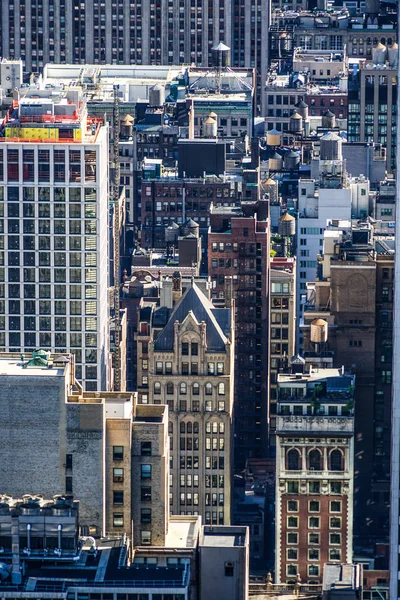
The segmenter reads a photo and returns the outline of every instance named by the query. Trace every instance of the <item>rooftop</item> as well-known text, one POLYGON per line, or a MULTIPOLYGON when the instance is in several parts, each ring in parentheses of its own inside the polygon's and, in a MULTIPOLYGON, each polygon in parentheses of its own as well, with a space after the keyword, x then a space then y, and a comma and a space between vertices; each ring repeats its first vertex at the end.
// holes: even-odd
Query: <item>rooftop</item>
POLYGON ((204 527, 200 542, 200 546, 211 547, 245 547, 248 542, 249 533, 247 527, 236 526, 214 527, 207 526, 209 527, 204 527))
POLYGON ((0 376, 37 377, 37 376, 50 377, 64 377, 65 373, 66 365, 69 365, 72 359, 70 355, 50 355, 50 352, 38 351, 44 353, 36 356, 30 353, 20 355, 12 353, 8 354, 2 353, 0 356, 0 376))
POLYGON ((168 531, 166 538, 165 547, 170 548, 195 548, 197 543, 200 529, 200 521, 199 517, 193 516, 170 516, 168 531))

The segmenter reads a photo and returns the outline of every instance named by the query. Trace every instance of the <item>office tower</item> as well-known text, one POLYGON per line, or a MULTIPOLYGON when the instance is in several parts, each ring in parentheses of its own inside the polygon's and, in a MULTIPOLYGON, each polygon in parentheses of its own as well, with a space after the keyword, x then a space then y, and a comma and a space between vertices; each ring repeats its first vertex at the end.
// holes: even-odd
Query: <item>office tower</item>
POLYGON ((144 304, 140 309, 137 339, 138 343, 138 367, 139 403, 168 404, 171 466, 170 464, 170 506, 172 514, 201 515, 206 524, 229 524, 231 517, 231 465, 233 393, 234 389, 233 359, 234 355, 233 322, 233 311, 229 308, 216 308, 194 280, 182 296, 182 280, 178 271, 171 279, 164 279, 162 285, 160 307, 144 304))
POLYGON ((216 303, 220 299, 229 302, 234 298, 236 315, 235 402, 234 414, 236 435, 234 441, 235 469, 243 469, 248 458, 264 457, 267 449, 268 397, 268 366, 269 347, 268 324, 269 300, 269 255, 268 200, 246 201, 240 206, 234 207, 216 206, 212 208, 208 238, 208 268, 212 284, 212 297, 216 303))
POLYGON ((391 37, 387 42, 388 46, 378 42, 376 37, 376 44, 372 51, 372 59, 362 62, 357 69, 349 72, 348 142, 377 142, 387 148, 387 161, 386 166, 388 171, 392 172, 396 165, 397 107, 397 90, 398 46, 391 37))
POLYGON ((366 554, 379 543, 387 543, 389 536, 389 496, 391 463, 390 454, 391 402, 393 342, 392 331, 394 272, 394 238, 392 233, 384 230, 385 223, 365 224, 325 232, 323 252, 316 282, 308 284, 308 301, 300 327, 303 333, 304 354, 323 365, 325 361, 333 359, 336 366, 343 365, 356 374, 355 405, 362 408, 355 411, 355 447, 354 544, 357 555, 366 554), (327 326, 326 337, 318 335, 319 327, 327 326))
POLYGON ((302 582, 321 583, 324 563, 348 563, 352 562, 354 415, 354 395, 355 375, 343 373, 343 369, 313 367, 298 355, 291 360, 291 365, 287 372, 278 374, 278 412, 276 428, 276 506, 275 510, 276 544, 275 570, 277 583, 294 582, 299 575, 302 582))
MULTIPOLYGON (((400 598, 399 573, 399 557, 400 511, 399 495, 400 483, 400 370, 399 366, 400 352, 400 285, 394 287, 393 328, 393 374, 391 428, 392 437, 391 456, 391 488, 390 539, 391 543, 390 564, 390 598, 400 598)), ((394 273, 395 280, 400 282, 400 236, 396 234, 395 249, 396 259, 394 273)), ((400 215, 400 177, 396 177, 396 214, 400 215)), ((400 172, 400 138, 398 134, 396 144, 396 161, 397 171, 400 172)), ((400 114, 400 97, 397 96, 397 114, 400 114)), ((396 76, 400 76, 400 65, 396 76)))
POLYGON ((4 119, 1 127, 0 170, 2 267, 0 312, 4 324, 0 336, 0 350, 4 352, 25 352, 39 347, 56 352, 73 351, 76 359, 76 374, 87 390, 108 389, 108 317, 108 130, 101 119, 88 118, 85 99, 79 89, 65 89, 57 93, 52 90, 28 90, 25 96, 14 102, 4 119))
POLYGON ((270 411, 268 443, 270 450, 270 455, 274 456, 276 440, 275 436, 277 405, 277 377, 280 369, 286 366, 295 352, 296 301, 296 258, 274 257, 270 262, 270 391, 270 411))
POLYGON ((0 26, 0 55, 10 59, 22 58, 27 72, 41 71, 46 63, 119 64, 155 65, 193 63, 207 67, 213 65, 212 47, 222 42, 231 48, 232 54, 231 65, 241 67, 255 67, 259 75, 259 103, 261 99, 261 81, 265 81, 268 63, 269 0, 235 0, 234 4, 226 0, 203 1, 194 4, 184 0, 155 0, 148 7, 140 0, 132 4, 119 0, 115 3, 110 0, 101 3, 90 0, 84 3, 73 0, 70 5, 60 0, 38 0, 37 4, 29 0, 1 0, 2 19, 0 26))

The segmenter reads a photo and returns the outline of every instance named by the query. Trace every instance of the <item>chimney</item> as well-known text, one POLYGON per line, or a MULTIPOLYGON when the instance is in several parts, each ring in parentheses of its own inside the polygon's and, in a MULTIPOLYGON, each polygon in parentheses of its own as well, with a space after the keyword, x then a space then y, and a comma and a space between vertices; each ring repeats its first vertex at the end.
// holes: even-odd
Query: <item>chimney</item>
POLYGON ((172 295, 173 305, 174 305, 179 301, 182 296, 182 281, 181 274, 178 270, 173 273, 172 280, 172 295))
POLYGON ((233 294, 233 281, 232 276, 225 276, 225 282, 224 280, 225 286, 224 292, 225 294, 225 307, 228 308, 232 308, 233 294))

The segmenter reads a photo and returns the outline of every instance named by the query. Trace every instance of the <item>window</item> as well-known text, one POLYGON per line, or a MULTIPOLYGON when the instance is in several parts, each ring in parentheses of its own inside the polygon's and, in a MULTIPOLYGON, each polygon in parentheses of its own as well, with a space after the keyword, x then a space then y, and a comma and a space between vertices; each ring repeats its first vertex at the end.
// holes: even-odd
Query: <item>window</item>
POLYGON ((152 496, 151 487, 141 487, 141 502, 151 502, 152 498, 152 496))
POLYGON ((286 566, 286 570, 287 576, 295 577, 297 574, 298 570, 297 565, 291 564, 290 564, 286 566))
POLYGON ((123 527, 124 523, 124 521, 123 514, 119 513, 114 513, 113 516, 113 526, 116 527, 123 527))
POLYGON ((298 494, 299 490, 299 483, 296 481, 288 481, 287 484, 287 492, 290 494, 298 494))
POLYGON ((309 527, 310 529, 315 528, 319 528, 320 524, 320 518, 318 517, 309 517, 309 527))
POLYGON ((329 560, 336 561, 340 561, 341 559, 341 553, 340 549, 333 548, 335 549, 329 549, 329 560))
POLYGON ((123 460, 123 450, 124 450, 123 446, 113 446, 113 459, 114 461, 118 461, 123 460))
POLYGON ((188 356, 189 354, 189 343, 187 342, 182 342, 182 356, 188 356))
POLYGON ((308 543, 311 544, 320 544, 320 534, 318 533, 309 533, 308 536, 308 543))
POLYGON ((341 534, 339 533, 330 533, 329 536, 329 543, 333 545, 340 545, 341 543, 341 534))
POLYGON ((147 508, 142 508, 141 511, 141 522, 142 524, 146 524, 151 523, 152 517, 151 519, 152 513, 151 509, 147 508))
POLYGON ((182 395, 186 395, 187 391, 187 387, 186 383, 181 383, 180 386, 180 394, 182 395))
POLYGON ((333 471, 343 471, 343 459, 342 454, 340 450, 333 450, 330 455, 330 470, 333 471))
POLYGON ((310 470, 321 470, 321 453, 317 450, 315 449, 309 452, 309 466, 310 470))
POLYGON ((336 500, 330 502, 330 512, 341 512, 341 501, 336 501, 336 500))
POLYGON ((298 506, 299 504, 297 500, 289 500, 287 503, 287 508, 288 512, 298 512, 298 506))
POLYGON ((218 386, 218 395, 225 395, 225 383, 219 383, 218 386))
POLYGON ((114 468, 113 471, 113 481, 116 482, 123 482, 124 480, 124 472, 123 468, 114 468))
POLYGON ((141 531, 141 541, 142 545, 151 545, 151 532, 149 531, 141 531))
POLYGON ((308 560, 319 560, 320 558, 320 552, 318 548, 311 548, 309 549, 308 550, 308 560))
POLYGON ((205 386, 205 394, 208 395, 212 395, 212 384, 210 383, 206 383, 205 386))
POLYGON ((155 382, 154 385, 154 394, 157 395, 161 394, 161 383, 159 382, 155 382))
POLYGON ((296 516, 289 516, 287 519, 287 524, 288 528, 297 528, 298 526, 298 517, 296 516))
POLYGON ((152 446, 151 442, 141 442, 141 456, 151 456, 152 446))
POLYGON ((333 494, 341 494, 341 482, 331 482, 330 485, 330 492, 333 494))
POLYGON ((299 470, 301 469, 300 460, 300 456, 299 452, 295 449, 290 449, 287 455, 287 466, 288 470, 299 470))
POLYGON ((341 527, 341 518, 339 517, 330 517, 329 522, 329 524, 330 528, 335 529, 340 529, 341 527))
POLYGON ((191 342, 191 355, 194 356, 198 356, 198 343, 191 342))
POLYGON ((149 464, 142 464, 141 467, 141 479, 151 479, 152 473, 152 466, 149 464))
POLYGON ((308 568, 308 575, 311 577, 318 577, 319 575, 319 566, 317 565, 309 565, 308 568))
POLYGON ((198 383, 194 383, 192 387, 192 395, 196 396, 200 395, 199 394, 200 387, 198 383))
POLYGON ((231 562, 225 562, 225 576, 228 577, 233 577, 234 575, 234 564, 231 562))
POLYGON ((287 535, 287 543, 290 544, 298 544, 298 533, 292 532, 288 532, 287 535))
POLYGON ((315 494, 319 494, 320 492, 320 482, 314 481, 310 482, 309 483, 309 493, 315 494))
POLYGON ((72 469, 72 461, 73 459, 72 454, 67 454, 66 457, 66 469, 72 469))
POLYGON ((296 548, 288 548, 287 551, 287 560, 298 560, 298 549, 296 548))
POLYGON ((67 476, 65 480, 65 485, 66 493, 72 493, 73 489, 72 481, 72 477, 71 476, 67 476))
POLYGON ((123 491, 121 490, 114 490, 113 493, 113 504, 116 505, 122 505, 124 500, 123 495, 123 491))
POLYGON ((309 512, 319 512, 320 510, 320 502, 315 500, 311 500, 309 503, 309 512))

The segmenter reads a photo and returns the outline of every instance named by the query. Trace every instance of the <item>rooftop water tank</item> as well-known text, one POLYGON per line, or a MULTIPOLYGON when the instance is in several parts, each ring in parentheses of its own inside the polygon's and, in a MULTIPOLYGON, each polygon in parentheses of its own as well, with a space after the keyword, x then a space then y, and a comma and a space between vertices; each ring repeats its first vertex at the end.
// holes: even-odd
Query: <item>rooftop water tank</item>
POLYGON ((270 178, 263 182, 263 186, 265 190, 269 197, 270 203, 273 204, 277 202, 278 198, 278 183, 277 181, 270 178))
POLYGON ((297 152, 291 151, 284 155, 284 166, 285 170, 293 170, 297 169, 300 162, 300 156, 297 152))
POLYGON ((296 133, 301 133, 303 128, 303 119, 301 115, 296 111, 290 117, 290 123, 289 128, 291 132, 296 133))
POLYGON ((392 46, 388 47, 388 58, 389 66, 392 68, 397 68, 398 66, 398 55, 399 49, 398 45, 395 41, 392 45, 392 46))
POLYGON ((266 137, 267 145, 270 146, 280 146, 281 144, 281 136, 280 132, 275 129, 270 129, 272 130, 267 131, 266 137))
POLYGON ((168 243, 173 243, 177 241, 179 234, 179 226, 177 223, 173 222, 165 229, 165 241, 168 243))
POLYGON ((372 57, 373 63, 377 65, 381 64, 385 64, 387 53, 387 48, 382 43, 378 43, 378 45, 373 48, 372 51, 372 57))
POLYGON ((283 159, 281 155, 279 153, 275 152, 275 153, 268 161, 268 165, 270 170, 278 171, 282 170, 283 164, 283 159))
POLYGON ((295 104, 295 109, 296 107, 297 112, 303 119, 307 119, 308 117, 308 106, 305 102, 301 100, 295 104))
POLYGON ((335 120, 335 115, 329 110, 327 110, 327 111, 323 113, 321 121, 322 127, 325 129, 331 129, 335 128, 336 121, 335 120))
POLYGON ((196 236, 194 237, 199 237, 199 225, 193 220, 189 218, 182 226, 181 229, 182 236, 186 236, 190 234, 192 234, 196 236))
POLYGON ((149 105, 152 107, 160 107, 164 105, 165 99, 165 91, 163 86, 159 84, 156 84, 150 88, 149 91, 149 105))
POLYGON ((221 42, 215 46, 211 48, 212 64, 215 68, 219 68, 219 69, 231 66, 230 65, 230 48, 221 42))
POLYGON ((287 213, 284 213, 279 219, 278 231, 280 236, 286 237, 290 237, 295 235, 296 223, 295 218, 287 213))
POLYGON ((203 127, 202 129, 203 137, 208 138, 216 138, 217 136, 217 123, 216 119, 215 119, 210 116, 208 116, 203 122, 203 127))
POLYGON ((327 160, 342 160, 342 139, 334 133, 330 132, 323 136, 320 141, 320 158, 322 161, 327 160))
POLYGON ((316 319, 311 322, 310 333, 310 338, 311 342, 316 343, 325 343, 328 338, 328 324, 326 320, 320 319, 316 319))

